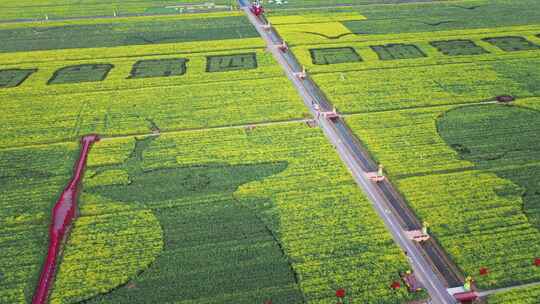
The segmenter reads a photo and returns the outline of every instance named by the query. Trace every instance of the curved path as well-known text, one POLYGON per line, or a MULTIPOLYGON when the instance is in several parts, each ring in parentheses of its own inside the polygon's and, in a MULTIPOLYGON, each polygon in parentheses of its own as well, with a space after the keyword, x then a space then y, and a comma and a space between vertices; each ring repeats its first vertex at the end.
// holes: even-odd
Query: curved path
POLYGON ((446 266, 449 260, 439 256, 440 260, 434 261, 422 246, 408 239, 405 231, 418 225, 418 220, 412 216, 410 210, 396 210, 397 207, 407 208, 402 204, 393 204, 393 201, 399 202, 391 192, 389 183, 375 184, 368 178, 367 173, 375 170, 375 165, 352 134, 345 123, 341 118, 326 118, 318 113, 317 108, 327 112, 333 108, 321 91, 309 77, 301 78, 297 76, 302 70, 300 63, 289 50, 281 50, 278 46, 282 44, 283 40, 274 28, 265 26, 269 23, 263 15, 257 17, 250 10, 251 3, 246 0, 239 0, 240 5, 253 25, 267 44, 269 50, 282 67, 287 76, 295 86, 313 116, 317 118, 319 125, 327 137, 334 146, 356 181, 371 201, 375 209, 391 233, 396 242, 407 254, 417 277, 422 281, 431 297, 431 303, 450 304, 456 303, 454 297, 448 293, 447 287, 452 284, 461 283, 457 274, 455 283, 445 278, 445 274, 452 272, 446 266), (442 273, 438 267, 445 267, 442 273))

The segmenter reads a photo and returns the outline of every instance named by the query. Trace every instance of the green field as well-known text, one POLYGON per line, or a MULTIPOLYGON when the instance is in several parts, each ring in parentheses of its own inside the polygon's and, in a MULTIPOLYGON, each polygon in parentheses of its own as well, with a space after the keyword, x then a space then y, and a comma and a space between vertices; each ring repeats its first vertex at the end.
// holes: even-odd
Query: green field
MULTIPOLYGON (((0 5, 0 21, 51 18, 47 21, 0 22, 0 123, 4 126, 0 149, 0 303, 30 303, 46 251, 51 208, 68 181, 79 149, 77 140, 84 134, 97 133, 105 137, 92 148, 80 198, 80 215, 65 246, 49 303, 196 303, 335 304, 337 289, 346 289, 345 303, 402 304, 428 297, 425 292, 409 293, 404 286, 395 290, 390 287, 410 265, 322 132, 304 120, 311 117, 297 93, 241 11, 226 11, 237 2, 215 0, 215 7, 201 7, 202 1, 106 1, 3 1, 0 5), (95 18, 116 12, 116 18, 95 18)), ((270 20, 317 83, 375 159, 384 166, 386 173, 420 220, 430 223, 430 232, 466 277, 471 275, 482 290, 540 282, 540 268, 533 265, 540 249, 540 7, 539 1, 481 0, 441 1, 370 0, 328 1, 291 0, 286 5, 268 4, 270 20), (501 95, 512 95, 516 100, 509 105, 494 102, 501 95), (480 268, 489 268, 488 275, 480 275, 480 268)), ((490 295, 488 304, 537 304, 537 286, 490 295)))
POLYGON ((0 52, 19 52, 39 50, 111 47, 129 45, 142 45, 214 40, 249 38, 257 37, 257 33, 245 17, 234 14, 205 14, 198 18, 173 17, 159 18, 155 17, 123 18, 115 20, 101 19, 43 23, 26 23, 22 26, 17 23, 0 25, 0 52))

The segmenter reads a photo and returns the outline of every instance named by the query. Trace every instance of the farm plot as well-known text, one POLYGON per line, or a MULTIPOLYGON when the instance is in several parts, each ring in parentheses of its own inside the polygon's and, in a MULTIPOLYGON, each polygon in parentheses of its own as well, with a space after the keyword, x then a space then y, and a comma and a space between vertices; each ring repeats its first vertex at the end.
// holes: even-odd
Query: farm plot
POLYGON ((412 3, 389 5, 385 4, 335 8, 327 7, 309 10, 272 10, 268 14, 273 24, 277 26, 280 33, 285 39, 295 45, 311 43, 316 44, 331 43, 347 41, 364 41, 368 40, 379 41, 386 38, 391 38, 390 44, 407 37, 446 34, 453 32, 484 32, 488 29, 517 28, 538 24, 540 4, 536 0, 515 1, 497 0, 493 1, 481 0, 471 1, 434 1, 419 3, 412 3), (515 16, 519 11, 519 18, 515 16))
MULTIPOLYGON (((108 0, 104 0, 80 1, 75 4, 68 0, 51 0, 41 1, 39 6, 31 0, 25 0, 19 1, 7 0, 0 3, 0 20, 31 19, 44 19, 46 14, 50 19, 72 17, 107 16, 113 16, 114 12, 120 15, 139 14, 177 14, 197 10, 201 11, 218 10, 227 10, 237 6, 237 2, 228 0, 214 0, 210 2, 203 0, 185 0, 181 2, 162 0, 133 0, 128 2, 117 0, 112 1, 108 0)), ((316 8, 321 7, 327 9, 331 6, 335 6, 337 10, 344 6, 351 5, 360 5, 379 4, 380 0, 347 0, 341 1, 337 5, 335 1, 329 0, 295 0, 278 3, 277 1, 270 0, 265 2, 265 5, 273 10, 297 8, 316 8)), ((398 3, 423 2, 442 1, 440 0, 385 0, 385 4, 398 3)))
POLYGON ((540 269, 533 264, 540 247, 538 181, 540 146, 537 140, 540 129, 538 111, 530 108, 530 104, 538 104, 539 98, 533 98, 526 101, 527 108, 519 106, 506 106, 497 104, 457 107, 437 107, 376 113, 354 116, 347 119, 352 128, 366 145, 376 159, 385 166, 389 175, 420 219, 430 223, 432 233, 466 275, 472 275, 480 288, 494 288, 540 281, 540 269), (487 275, 479 274, 482 268, 489 270, 487 275))
POLYGON ((295 91, 271 56, 259 48, 260 42, 251 40, 235 40, 228 47, 224 41, 204 44, 190 43, 147 47, 141 46, 110 48, 105 52, 92 49, 19 53, 0 57, 7 67, 39 69, 17 87, 0 89, 0 110, 3 114, 0 119, 5 128, 0 147, 74 139, 82 134, 96 132, 103 135, 115 135, 147 133, 161 131, 203 128, 288 120, 302 118, 306 110, 295 91), (255 99, 253 94, 261 91, 265 92, 255 99))
MULTIPOLYGON (((143 302, 160 285, 159 301, 171 301, 181 291, 181 303, 201 298, 210 303, 229 301, 237 303, 256 303, 271 299, 275 303, 301 303, 304 297, 308 303, 327 303, 335 299, 335 290, 341 287, 346 288, 352 297, 369 303, 383 300, 391 303, 409 298, 404 290, 394 292, 389 286, 398 276, 399 271, 407 268, 403 255, 394 244, 371 208, 349 177, 320 131, 308 128, 304 125, 289 124, 275 127, 259 127, 250 131, 239 129, 191 132, 167 135, 148 142, 140 164, 142 170, 128 173, 133 182, 127 187, 98 187, 87 189, 91 193, 128 202, 133 200, 142 201, 157 215, 164 228, 165 250, 151 268, 133 281, 137 288, 123 288, 103 297, 96 298, 96 303, 143 302), (250 254, 246 256, 235 254, 239 245, 250 254), (166 265, 179 265, 171 270, 166 265), (296 283, 290 275, 297 277, 296 283)), ((98 172, 119 168, 113 164, 102 166, 100 156, 110 155, 110 149, 100 153, 99 148, 89 166, 98 172)))
POLYGON ((207 63, 206 72, 223 72, 241 70, 257 69, 257 61, 255 53, 246 53, 244 54, 223 55, 211 56, 207 56, 207 63))
MULTIPOLYGON (((335 290, 345 287, 348 299, 360 299, 365 303, 402 303, 425 294, 410 295, 403 289, 394 290, 389 287, 408 266, 404 255, 394 243, 368 202, 362 195, 319 130, 295 123, 247 130, 242 128, 194 131, 166 134, 156 137, 109 139, 96 144, 90 156, 81 199, 82 216, 76 223, 66 251, 52 295, 52 303, 70 303, 90 298, 88 303, 147 303, 151 301, 185 303, 260 303, 270 300, 274 303, 327 303, 335 300, 335 290)), ((39 246, 46 246, 47 215, 54 199, 54 189, 60 189, 62 175, 69 175, 69 158, 76 154, 75 145, 57 144, 33 148, 22 148, 3 151, 8 183, 2 183, 2 196, 9 198, 1 215, 4 222, 9 223, 10 231, 2 234, 3 247, 13 254, 0 256, 3 272, 0 291, 1 302, 18 303, 29 297, 36 280, 42 253, 39 246), (33 187, 38 194, 29 206, 18 203, 24 196, 17 185, 30 181, 45 188, 33 187), (17 159, 41 165, 28 173, 17 159), (35 223, 32 231, 27 223, 35 223)))

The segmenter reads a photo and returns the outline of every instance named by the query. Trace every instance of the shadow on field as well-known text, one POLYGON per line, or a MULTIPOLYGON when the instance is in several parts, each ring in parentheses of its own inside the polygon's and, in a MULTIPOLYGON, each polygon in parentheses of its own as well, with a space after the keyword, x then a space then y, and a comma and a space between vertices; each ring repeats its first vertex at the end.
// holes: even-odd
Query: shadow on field
POLYGON ((524 212, 531 223, 540 229, 540 111, 517 106, 490 104, 488 105, 464 106, 449 111, 439 118, 437 122, 438 132, 448 145, 458 152, 462 159, 473 162, 478 169, 496 173, 499 177, 510 180, 520 187, 510 187, 498 191, 500 196, 516 194, 522 196, 524 205, 524 212))
POLYGON ((249 202, 235 200, 233 194, 241 185, 283 172, 288 166, 287 162, 230 165, 226 163, 208 163, 192 166, 169 167, 145 170, 143 153, 157 137, 149 137, 137 141, 133 152, 123 165, 97 168, 97 176, 110 169, 127 171, 130 180, 124 185, 111 185, 86 188, 85 191, 125 203, 140 202, 153 211, 161 223, 164 234, 164 250, 148 270, 132 280, 129 284, 110 293, 93 298, 87 303, 161 303, 202 299, 214 303, 262 303, 271 299, 273 303, 303 303, 303 297, 297 285, 297 279, 274 231, 279 228, 279 219, 273 218, 264 222, 260 215, 264 208, 271 209, 273 202, 265 198, 252 198, 249 202))

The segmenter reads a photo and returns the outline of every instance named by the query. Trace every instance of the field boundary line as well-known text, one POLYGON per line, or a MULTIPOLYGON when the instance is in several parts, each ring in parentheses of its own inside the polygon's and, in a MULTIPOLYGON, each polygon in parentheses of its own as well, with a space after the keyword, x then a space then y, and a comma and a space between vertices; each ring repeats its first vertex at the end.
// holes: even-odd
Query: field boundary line
MULTIPOLYGON (((105 141, 117 139, 137 137, 143 137, 156 136, 185 133, 190 132, 235 129, 240 129, 250 127, 261 127, 279 125, 284 125, 298 123, 308 123, 314 120, 313 119, 299 118, 294 118, 292 119, 270 121, 263 121, 259 122, 225 125, 205 127, 195 128, 182 128, 160 131, 159 133, 147 132, 140 132, 126 133, 115 135, 100 135, 100 141, 105 141)), ((0 147, 0 151, 5 151, 53 145, 62 144, 67 144, 72 143, 74 138, 78 138, 76 135, 71 137, 68 137, 54 141, 40 143, 19 145, 13 145, 9 147, 0 147)))

